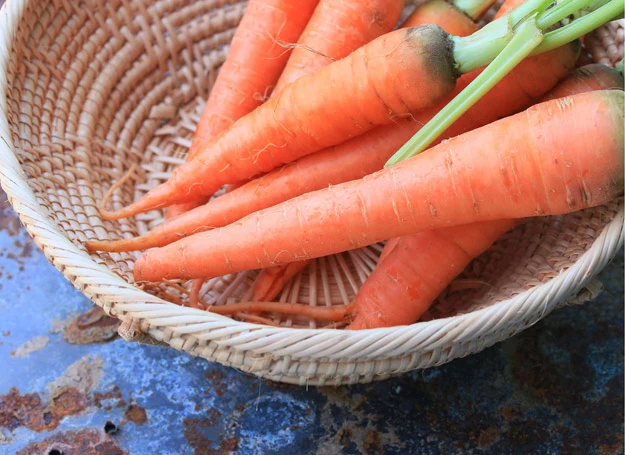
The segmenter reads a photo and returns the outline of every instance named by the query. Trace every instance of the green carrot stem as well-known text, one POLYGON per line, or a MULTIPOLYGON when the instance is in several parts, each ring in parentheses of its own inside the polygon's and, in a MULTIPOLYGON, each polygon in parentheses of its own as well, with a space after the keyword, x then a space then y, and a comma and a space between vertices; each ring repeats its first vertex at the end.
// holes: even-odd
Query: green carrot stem
POLYGON ((453 44, 453 53, 457 66, 457 70, 461 73, 467 73, 474 69, 487 65, 510 41, 514 35, 514 31, 508 17, 502 17, 503 21, 499 19, 486 25, 481 29, 469 36, 465 37, 451 37, 453 44))
POLYGON ((604 24, 618 17, 624 12, 625 6, 623 0, 611 0, 596 10, 571 22, 570 24, 546 34, 542 43, 534 50, 534 54, 542 53, 551 50, 560 46, 594 30, 604 24))
POLYGON ((586 0, 572 0, 558 3, 553 7, 548 9, 541 15, 537 19, 538 26, 542 31, 556 24, 565 18, 573 14, 587 6, 589 2, 586 0))
POLYGON ((422 151, 467 110, 479 100, 482 96, 502 79, 519 63, 533 51, 535 47, 539 45, 542 39, 541 30, 537 27, 535 19, 531 19, 521 23, 516 33, 505 48, 495 57, 490 65, 459 94, 451 101, 436 115, 414 136, 391 157, 385 165, 389 166, 410 157, 422 151))
POLYGON ((573 15, 574 17, 575 18, 580 17, 589 13, 596 10, 605 4, 610 0, 594 0, 584 8, 581 9, 573 15))
POLYGON ((456 8, 463 12, 472 19, 476 20, 484 14, 493 4, 496 0, 454 0, 453 3, 456 8))
MULTIPOLYGON (((514 36, 516 27, 530 16, 545 9, 551 4, 553 0, 527 0, 512 12, 488 24, 468 37, 451 37, 454 57, 459 73, 466 73, 489 64, 507 45, 514 36)), ((578 9, 595 0, 563 0, 563 4, 575 3, 578 9)), ((568 10, 563 11, 560 7, 558 11, 562 14, 554 14, 550 15, 550 21, 556 19, 560 20, 568 15, 568 10)))

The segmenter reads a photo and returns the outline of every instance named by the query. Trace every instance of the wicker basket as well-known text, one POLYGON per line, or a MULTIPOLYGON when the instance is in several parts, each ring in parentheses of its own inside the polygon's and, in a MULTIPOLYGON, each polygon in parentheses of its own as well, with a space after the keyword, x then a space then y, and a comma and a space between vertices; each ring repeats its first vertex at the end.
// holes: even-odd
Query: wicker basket
MULTIPOLYGON (((164 180, 174 167, 183 160, 203 104, 246 3, 233 0, 8 0, 0 16, 0 174, 2 186, 26 227, 46 256, 74 285, 108 313, 124 320, 120 331, 125 338, 159 343, 272 380, 302 384, 334 384, 367 382, 443 363, 481 350, 532 325, 559 305, 591 300, 601 288, 592 279, 623 245, 623 209, 621 201, 562 217, 532 219, 511 232, 480 257, 444 292, 421 323, 403 327, 349 332, 321 327, 316 321, 273 316, 278 327, 253 324, 166 302, 161 297, 176 290, 164 285, 142 290, 133 285, 130 272, 137 254, 87 254, 81 244, 88 238, 116 238, 144 233, 162 219, 158 210, 133 219, 113 223, 101 221, 96 208, 106 189, 134 163, 139 163, 141 171, 112 201, 120 207, 164 180)), ((375 245, 361 250, 320 259, 291 281, 279 299, 313 305, 341 305, 347 303, 375 265, 381 245, 375 245)), ((248 272, 207 281, 202 291, 203 298, 218 306, 244 297, 258 273, 248 272)), ((587 38, 592 58, 612 64, 622 55, 623 23, 612 23, 587 38)))

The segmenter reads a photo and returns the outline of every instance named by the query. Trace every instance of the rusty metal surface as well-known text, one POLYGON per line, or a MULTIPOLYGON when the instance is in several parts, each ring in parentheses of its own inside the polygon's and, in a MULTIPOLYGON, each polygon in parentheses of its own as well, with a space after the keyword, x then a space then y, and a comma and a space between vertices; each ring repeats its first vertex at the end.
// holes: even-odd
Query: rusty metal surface
POLYGON ((328 454, 412 453, 427 454, 623 454, 623 256, 619 257, 601 274, 606 290, 595 303, 558 310, 528 330, 481 353, 436 368, 369 385, 334 388, 302 388, 272 383, 165 348, 127 343, 115 335, 118 322, 103 315, 47 262, 31 241, 2 197, 0 216, 0 454, 182 454, 264 454, 305 453, 328 454))

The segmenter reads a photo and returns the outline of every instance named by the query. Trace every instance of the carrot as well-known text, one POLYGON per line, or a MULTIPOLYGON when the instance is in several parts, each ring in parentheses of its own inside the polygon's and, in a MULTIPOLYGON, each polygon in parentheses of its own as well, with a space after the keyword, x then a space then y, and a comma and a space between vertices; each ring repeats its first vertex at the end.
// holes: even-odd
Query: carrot
MULTIPOLYGON (((442 103, 416 114, 412 118, 395 124, 377 128, 353 139, 302 158, 279 169, 271 172, 213 200, 205 206, 199 207, 156 227, 149 233, 141 237, 111 241, 90 240, 85 243, 88 251, 126 251, 163 246, 192 234, 227 225, 253 212, 282 202, 305 193, 363 177, 381 169, 388 158, 444 105, 447 100, 464 87, 479 74, 478 70, 459 78, 457 89, 442 103)), ((574 42, 550 52, 532 57, 525 60, 489 92, 445 133, 444 137, 452 137, 526 108, 547 92, 572 69, 579 54, 579 42, 574 42)))
POLYGON ((610 90, 585 93, 538 104, 519 114, 505 118, 442 143, 419 155, 361 179, 303 195, 250 215, 228 226, 188 237, 167 246, 145 252, 135 263, 134 276, 136 281, 154 281, 177 278, 213 277, 250 269, 261 268, 333 254, 399 236, 455 225, 488 220, 562 214, 605 203, 623 192, 623 91, 610 90))
POLYGON ((447 286, 473 259, 490 247, 495 240, 515 225, 516 219, 486 221, 436 230, 430 230, 411 236, 403 236, 397 240, 385 260, 378 265, 359 290, 354 301, 355 305, 354 318, 347 329, 361 329, 405 325, 417 321, 435 299, 447 286))
POLYGON ((274 311, 286 314, 291 314, 310 317, 316 319, 327 321, 336 321, 342 319, 353 311, 353 305, 347 305, 324 307, 316 307, 297 304, 291 304, 283 302, 263 302, 247 301, 245 302, 238 302, 225 305, 215 306, 210 307, 209 311, 217 314, 230 315, 244 311, 247 312, 257 312, 257 308, 260 303, 263 307, 263 311, 270 312, 274 311))
POLYGON ((479 28, 472 19, 453 4, 443 0, 430 0, 425 3, 419 5, 401 25, 402 28, 416 27, 425 24, 432 24, 437 25, 448 33, 458 36, 469 36, 479 28))
POLYGON ((189 160, 195 157, 203 140, 211 140, 231 127, 233 123, 259 106, 278 80, 288 60, 290 53, 289 44, 296 42, 305 28, 319 0, 250 0, 243 17, 232 40, 228 56, 220 71, 195 132, 193 143, 189 152, 189 160))
MULTIPOLYGON (((259 106, 271 91, 278 80, 290 56, 290 49, 288 44, 296 42, 305 28, 319 0, 250 0, 231 43, 228 55, 211 90, 194 135, 187 159, 192 160, 196 155, 201 144, 207 140, 212 140, 228 129, 233 123, 259 106)), ((169 218, 195 207, 197 202, 170 208, 167 215, 169 218)))
POLYGON ((405 0, 321 0, 320 1, 290 56, 285 68, 276 85, 274 94, 279 92, 286 86, 303 76, 314 72, 326 66, 330 63, 345 57, 358 48, 383 34, 387 33, 393 29, 399 19, 405 0))
POLYGON ((500 7, 493 19, 493 21, 509 13, 525 2, 527 0, 506 0, 500 7))
POLYGON ((543 101, 551 100, 586 92, 599 90, 618 89, 622 90, 625 88, 623 76, 615 70, 603 64, 590 64, 575 69, 552 90, 543 97, 543 101))
POLYGON ((258 276, 253 285, 252 293, 250 299, 251 301, 260 302, 271 301, 281 292, 285 285, 311 262, 307 261, 294 262, 287 264, 263 269, 258 276))
MULTIPOLYGON (((425 24, 434 24, 440 26, 445 32, 460 36, 470 35, 478 29, 477 25, 465 14, 453 5, 444 0, 431 0, 416 8, 406 20, 402 23, 401 27, 413 27, 425 24)), ((270 267, 262 270, 254 283, 251 297, 251 301, 271 301, 278 295, 286 284, 310 263, 310 261, 301 261, 282 266, 270 267)), ((361 177, 382 167, 380 164, 368 172, 357 174, 354 178, 361 177)), ((340 153, 340 145, 332 151, 337 157, 340 153)), ((339 183, 352 179, 349 178, 327 183, 339 183)), ((316 179, 320 182, 324 182, 323 173, 316 179)), ((365 141, 369 141, 369 134, 361 136, 365 141)), ((310 190, 319 189, 323 186, 314 186, 310 190)), ((286 197, 274 203, 289 199, 286 197)), ((290 61, 296 56, 294 51, 290 61)), ((307 191, 299 191, 299 195, 307 191)), ((267 204, 263 207, 259 206, 258 209, 265 208, 267 204)), ((361 166, 365 163, 361 161, 361 166)), ((306 160, 305 156, 302 160, 306 160)), ((357 170, 357 167, 352 169, 357 170)))

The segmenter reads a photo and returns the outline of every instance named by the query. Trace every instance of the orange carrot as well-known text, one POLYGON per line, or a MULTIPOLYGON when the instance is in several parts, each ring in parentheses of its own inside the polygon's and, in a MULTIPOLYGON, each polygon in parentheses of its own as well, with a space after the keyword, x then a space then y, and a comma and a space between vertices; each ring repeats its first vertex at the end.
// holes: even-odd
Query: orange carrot
POLYGON ((448 33, 458 36, 469 36, 479 28, 472 19, 457 8, 452 4, 444 0, 430 0, 416 8, 410 15, 401 25, 402 28, 414 27, 425 24, 434 24, 439 26, 448 33))
POLYGON ((453 52, 449 45, 450 36, 436 25, 425 25, 420 27, 396 30, 376 39, 346 57, 296 81, 236 123, 215 141, 207 141, 200 154, 174 171, 168 181, 150 191, 139 200, 120 210, 111 211, 101 208, 101 216, 106 219, 118 219, 176 203, 194 201, 212 194, 224 184, 235 182, 269 171, 283 164, 371 130, 375 125, 391 123, 440 101, 454 89, 458 77, 453 52))
POLYGON ((323 307, 318 307, 282 302, 263 302, 247 301, 245 302, 238 302, 225 305, 215 306, 210 307, 209 311, 217 314, 230 315, 244 311, 247 312, 256 312, 259 304, 263 305, 263 311, 272 312, 272 311, 303 316, 326 321, 336 321, 342 319, 353 311, 353 305, 346 305, 323 307))
POLYGON ((319 0, 250 0, 243 17, 232 40, 228 56, 220 71, 195 132, 192 146, 189 152, 189 160, 197 154, 200 143, 205 140, 212 140, 231 127, 233 123, 259 106, 275 85, 287 62, 290 54, 289 44, 296 42, 305 28, 319 0))
POLYGON ((310 261, 301 261, 263 269, 254 283, 250 300, 257 302, 271 301, 281 292, 285 285, 310 263, 310 261))
MULTIPOLYGON (((439 26, 448 33, 458 36, 468 36, 477 30, 477 25, 466 15, 451 4, 444 0, 431 0, 416 8, 406 20, 402 23, 401 27, 413 27, 425 24, 434 24, 439 26)), ((282 266, 271 267, 262 270, 254 283, 251 297, 251 301, 272 301, 290 280, 308 265, 310 261, 300 261, 282 266)), ((358 174, 353 178, 359 178, 382 167, 381 163, 369 172, 358 174)), ((332 150, 337 156, 341 151, 339 146, 332 150)), ((297 55, 295 50, 286 68, 297 55)), ((369 141, 369 134, 361 136, 364 140, 369 141)), ((319 182, 324 182, 323 174, 317 178, 319 182)), ((311 190, 320 189, 320 186, 309 189, 311 190)), ((345 180, 329 183, 341 183, 345 180)), ((306 191, 298 192, 299 195, 306 191)), ((282 77, 278 85, 283 81, 282 77)), ((261 209, 266 207, 257 207, 261 209)), ((281 200, 274 203, 282 202, 281 200)))
MULTIPOLYGON (((290 44, 296 42, 305 28, 319 0, 250 0, 231 43, 227 59, 221 67, 195 131, 187 160, 193 159, 204 141, 214 139, 229 128, 233 123, 259 106, 269 94, 278 80, 290 56, 290 44)), ((172 208, 166 214, 169 218, 195 207, 198 203, 191 203, 172 208)))
POLYGON ((276 85, 274 94, 280 91, 286 86, 303 76, 314 72, 334 61, 345 57, 358 48, 383 34, 387 33, 393 29, 399 19, 405 0, 321 0, 291 54, 285 68, 276 85))
POLYGON ((492 20, 497 19, 507 14, 515 9, 519 6, 524 3, 525 0, 506 0, 501 6, 492 20))
POLYGON ((376 268, 361 287, 354 301, 355 305, 354 318, 348 329, 361 329, 405 325, 417 321, 435 299, 457 275, 462 272, 469 262, 491 246, 493 242, 505 232, 514 226, 516 219, 477 222, 472 224, 427 231, 411 236, 403 236, 395 242, 392 251, 376 268))
POLYGON ((624 84, 623 76, 614 69, 602 64, 590 64, 575 69, 552 90, 543 97, 543 101, 560 98, 586 92, 600 90, 617 89, 624 90, 624 84))
MULTIPOLYGON (((218 197, 206 205, 195 209, 156 227, 149 233, 141 237, 111 241, 93 240, 85 243, 89 251, 126 251, 163 246, 192 234, 227 225, 253 212, 282 202, 305 193, 363 177, 381 169, 388 158, 442 107, 451 98, 475 78, 480 71, 475 71, 459 78, 457 89, 441 103, 416 114, 410 119, 376 129, 341 144, 307 156, 254 180, 231 192, 218 197)), ((452 137, 526 108, 552 88, 574 65, 579 53, 579 43, 572 43, 547 53, 526 59, 489 92, 445 133, 444 137, 452 137)))
POLYGON ((607 90, 580 94, 538 104, 519 114, 505 118, 442 143, 419 155, 361 179, 303 195, 250 215, 228 226, 188 237, 167 246, 145 252, 135 263, 134 276, 136 281, 154 281, 177 278, 213 277, 246 270, 266 267, 333 254, 378 242, 389 238, 450 226, 488 220, 562 214, 605 203, 623 192, 623 91, 607 90))

